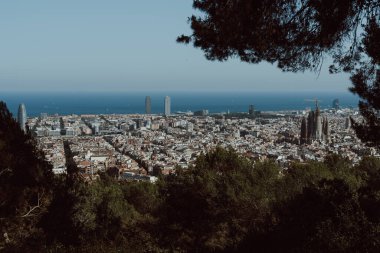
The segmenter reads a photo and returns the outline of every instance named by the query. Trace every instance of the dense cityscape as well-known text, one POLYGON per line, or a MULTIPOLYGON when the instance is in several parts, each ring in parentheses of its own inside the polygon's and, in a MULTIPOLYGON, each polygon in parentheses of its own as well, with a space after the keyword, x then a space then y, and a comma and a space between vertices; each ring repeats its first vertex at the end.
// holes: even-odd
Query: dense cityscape
POLYGON ((83 177, 89 180, 96 178, 98 173, 111 169, 120 180, 142 180, 155 182, 159 174, 167 175, 174 173, 177 166, 186 168, 195 161, 198 156, 216 147, 231 148, 251 159, 258 161, 273 159, 285 169, 294 161, 303 162, 310 160, 322 161, 327 154, 339 154, 356 164, 366 155, 380 156, 376 149, 367 147, 357 138, 351 126, 351 118, 356 119, 360 117, 357 110, 339 107, 339 100, 335 98, 330 109, 320 110, 316 99, 314 109, 271 112, 255 111, 253 104, 247 106, 247 113, 229 113, 209 114, 207 110, 192 112, 179 112, 171 114, 170 97, 166 96, 164 101, 165 109, 162 115, 151 114, 151 99, 148 95, 145 100, 145 114, 66 115, 49 115, 43 113, 38 117, 26 118, 26 106, 22 103, 19 108, 18 119, 20 125, 24 130, 28 129, 37 137, 39 148, 45 152, 46 158, 53 166, 54 174, 66 173, 66 162, 68 151, 72 156, 83 177))
POLYGON ((189 1, 3 1, 1 6, 2 56, 0 88, 0 253, 38 252, 45 253, 99 252, 152 253, 208 253, 380 252, 380 0, 310 1, 193 0, 189 1))

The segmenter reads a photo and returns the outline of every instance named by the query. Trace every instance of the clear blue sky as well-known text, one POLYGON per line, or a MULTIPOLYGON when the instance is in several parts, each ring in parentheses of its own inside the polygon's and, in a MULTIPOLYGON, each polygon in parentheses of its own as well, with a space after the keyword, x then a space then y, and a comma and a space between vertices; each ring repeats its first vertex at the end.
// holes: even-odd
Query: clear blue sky
POLYGON ((240 90, 261 91, 265 90, 308 91, 346 91, 350 84, 347 74, 329 75, 326 64, 319 77, 314 73, 283 73, 274 66, 265 63, 257 65, 242 63, 235 59, 223 63, 206 61, 201 50, 174 42, 181 33, 190 34, 190 29, 186 19, 194 12, 191 0, 137 0, 133 1, 125 0, 13 0, 0 2, 0 91, 89 91, 172 90, 240 90))

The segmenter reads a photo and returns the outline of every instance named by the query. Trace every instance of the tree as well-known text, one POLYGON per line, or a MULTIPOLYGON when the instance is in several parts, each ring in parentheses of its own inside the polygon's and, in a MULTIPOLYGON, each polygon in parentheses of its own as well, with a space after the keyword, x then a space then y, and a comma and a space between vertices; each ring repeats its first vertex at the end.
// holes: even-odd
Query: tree
POLYGON ((161 232, 162 240, 169 249, 190 252, 216 252, 235 249, 244 238, 249 230, 257 231, 265 228, 271 206, 275 199, 275 186, 280 180, 278 167, 274 164, 269 162, 253 166, 252 162, 233 151, 216 148, 216 149, 198 158, 195 166, 185 171, 179 170, 177 174, 167 177, 161 188, 161 192, 164 199, 164 205, 161 218, 161 232))
POLYGON ((361 63, 361 68, 355 70, 355 72, 351 78, 354 87, 350 88, 352 92, 360 96, 362 99, 359 103, 359 109, 364 118, 363 122, 353 122, 353 126, 359 138, 365 141, 370 145, 380 147, 380 70, 380 47, 379 43, 380 39, 380 23, 372 18, 365 30, 365 36, 363 40, 363 46, 362 50, 368 58, 368 63, 361 63))
POLYGON ((50 187, 53 177, 51 165, 45 161, 43 152, 37 149, 35 141, 29 133, 24 133, 14 119, 4 103, 0 101, 0 232, 2 236, 0 238, 0 250, 4 243, 12 247, 19 246, 26 242, 27 238, 38 232, 35 225, 39 218, 45 211, 50 198, 51 191, 50 187))
MULTIPOLYGON (((369 220, 380 225, 380 212, 379 214, 380 206, 380 160, 372 157, 365 157, 356 168, 361 174, 362 172, 362 177, 364 182, 362 186, 359 191, 360 195, 360 201, 363 208, 369 220)), ((380 245, 380 237, 378 241, 380 245)))
POLYGON ((380 222, 379 207, 379 182, 380 160, 372 157, 363 159, 358 166, 349 166, 347 160, 332 154, 323 162, 310 162, 303 164, 294 163, 283 173, 283 180, 277 182, 277 191, 278 195, 270 211, 273 222, 267 222, 264 230, 260 233, 254 230, 250 230, 247 236, 239 245, 237 252, 319 252, 323 251, 330 252, 377 252, 380 246, 379 227, 380 222))
POLYGON ((54 192, 54 197, 49 208, 47 213, 43 218, 40 223, 46 234, 47 244, 52 245, 59 243, 66 245, 83 246, 97 241, 102 242, 106 245, 110 241, 115 242, 122 237, 122 229, 134 219, 134 212, 129 204, 124 200, 122 188, 116 181, 104 174, 102 174, 100 180, 90 183, 85 182, 79 177, 67 175, 58 180, 54 192))
POLYGON ((323 251, 328 252, 373 252, 377 250, 379 245, 370 244, 377 235, 371 233, 372 227, 368 222, 364 213, 359 204, 356 192, 350 190, 348 185, 342 180, 337 179, 329 180, 323 179, 316 184, 305 187, 301 193, 295 195, 292 199, 277 206, 278 217, 280 221, 276 228, 272 232, 267 235, 269 237, 268 241, 276 241, 276 244, 270 245, 265 245, 270 252, 319 252, 323 251))
POLYGON ((275 64, 284 71, 292 71, 319 70, 326 56, 331 56, 334 60, 334 64, 330 66, 330 71, 334 73, 340 71, 350 72, 353 86, 350 90, 361 98, 359 106, 364 118, 362 122, 355 122, 354 127, 359 137, 370 145, 380 145, 379 131, 380 127, 379 111, 380 107, 380 47, 378 42, 380 34, 380 2, 376 0, 291 0, 287 1, 279 0, 193 0, 193 7, 202 13, 197 16, 193 15, 189 20, 193 31, 191 35, 177 37, 177 42, 188 43, 192 42, 195 47, 203 50, 207 59, 223 61, 231 57, 237 57, 247 63, 257 63, 265 61, 275 64))

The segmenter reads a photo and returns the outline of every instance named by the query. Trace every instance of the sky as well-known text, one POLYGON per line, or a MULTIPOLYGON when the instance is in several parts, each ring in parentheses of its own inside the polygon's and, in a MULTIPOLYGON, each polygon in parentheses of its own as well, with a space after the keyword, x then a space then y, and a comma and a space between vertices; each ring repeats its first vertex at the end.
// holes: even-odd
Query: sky
POLYGON ((63 1, 41 0, 13 0, 0 2, 0 91, 17 91, 54 92, 69 91, 79 92, 100 91, 161 91, 165 90, 186 91, 307 91, 346 92, 350 84, 348 75, 344 74, 329 75, 326 63, 319 76, 315 72, 295 73, 285 73, 268 63, 254 64, 241 63, 237 58, 224 62, 207 61, 202 51, 191 46, 176 43, 176 36, 192 33, 186 19, 194 13, 191 0, 67 0, 63 1))

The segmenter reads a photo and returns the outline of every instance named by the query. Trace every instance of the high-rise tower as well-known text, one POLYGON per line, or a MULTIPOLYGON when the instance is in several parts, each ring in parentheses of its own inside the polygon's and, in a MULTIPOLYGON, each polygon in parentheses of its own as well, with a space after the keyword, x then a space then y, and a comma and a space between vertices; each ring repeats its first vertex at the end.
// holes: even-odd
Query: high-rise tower
POLYGON ((171 105, 170 98, 171 97, 167 96, 165 98, 165 116, 169 116, 171 112, 171 107, 170 109, 171 105))
POLYGON ((338 110, 340 108, 340 104, 339 99, 337 99, 337 98, 333 100, 332 105, 333 109, 338 110))
POLYGON ((20 104, 18 110, 18 122, 20 126, 21 129, 25 132, 26 132, 26 128, 27 118, 26 109, 24 104, 20 104))
POLYGON ((151 100, 150 96, 146 96, 145 103, 145 113, 147 114, 151 114, 151 100))
POLYGON ((254 105, 249 105, 249 110, 248 111, 249 115, 253 115, 254 113, 254 105))

